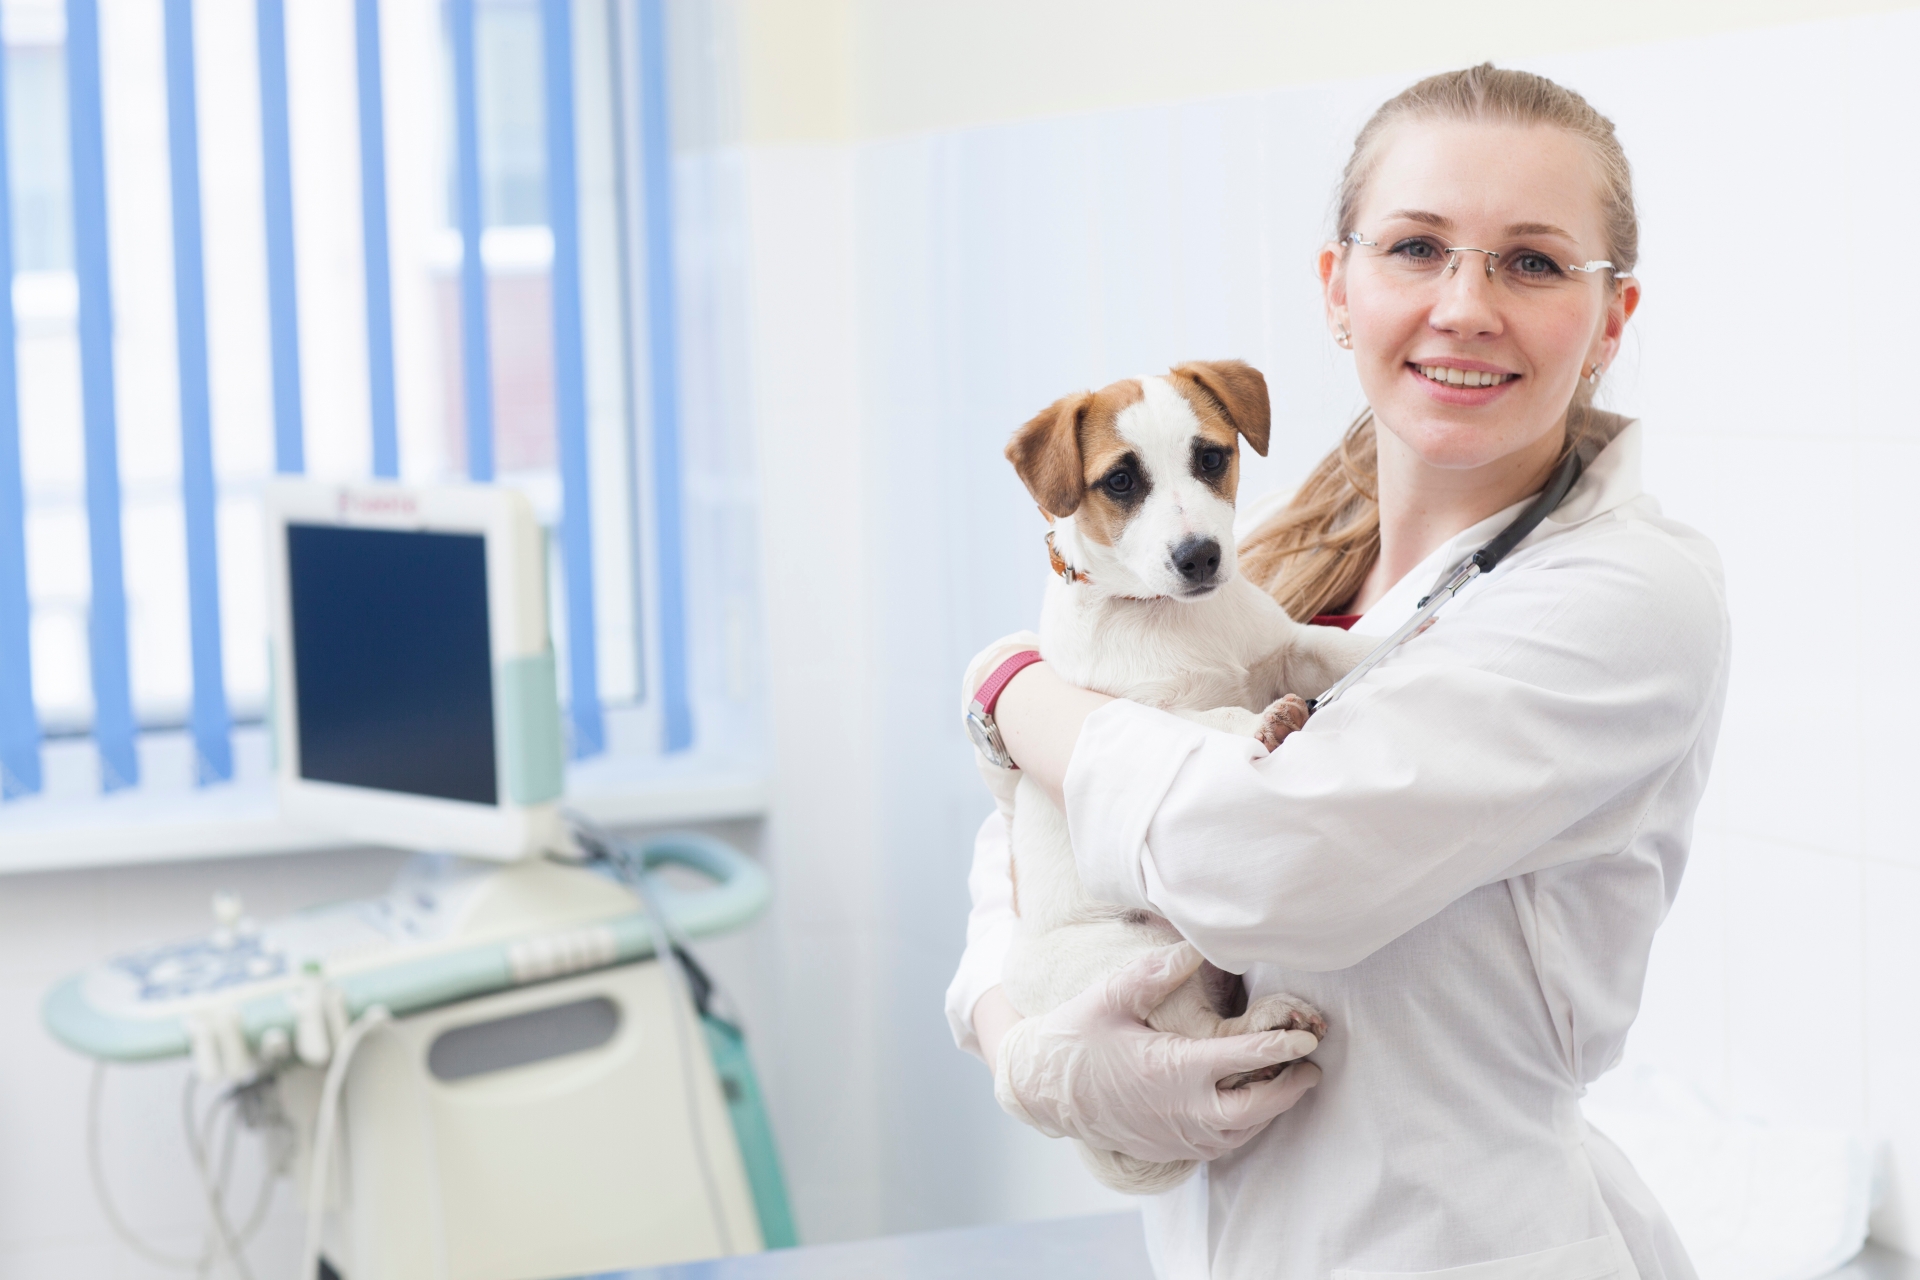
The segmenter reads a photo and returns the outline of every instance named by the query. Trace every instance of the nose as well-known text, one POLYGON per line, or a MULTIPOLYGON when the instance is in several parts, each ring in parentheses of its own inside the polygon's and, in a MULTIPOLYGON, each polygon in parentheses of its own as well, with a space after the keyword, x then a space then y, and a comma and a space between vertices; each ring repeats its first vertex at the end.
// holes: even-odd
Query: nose
POLYGON ((1466 252, 1485 253, 1478 250, 1463 250, 1451 260, 1458 265, 1443 273, 1438 296, 1433 299, 1427 322, 1433 330, 1463 338, 1493 336, 1503 329, 1500 315, 1501 287, 1497 279, 1490 279, 1484 269, 1477 269, 1481 260, 1464 258, 1466 252))
POLYGON ((1220 544, 1214 538, 1192 538, 1176 546, 1171 553, 1172 563, 1183 579, 1190 584, 1203 585, 1213 580, 1219 571, 1221 556, 1220 544))

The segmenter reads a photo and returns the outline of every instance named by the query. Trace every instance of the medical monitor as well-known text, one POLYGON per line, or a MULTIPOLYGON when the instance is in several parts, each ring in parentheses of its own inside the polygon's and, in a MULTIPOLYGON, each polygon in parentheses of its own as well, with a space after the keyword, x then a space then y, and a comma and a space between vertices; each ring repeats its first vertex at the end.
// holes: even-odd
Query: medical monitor
POLYGON ((510 860, 556 844, 563 761, 553 657, 548 637, 542 534, 527 501, 515 491, 485 486, 412 487, 284 482, 270 486, 266 502, 273 657, 272 732, 281 805, 286 816, 355 838, 395 846, 510 860))

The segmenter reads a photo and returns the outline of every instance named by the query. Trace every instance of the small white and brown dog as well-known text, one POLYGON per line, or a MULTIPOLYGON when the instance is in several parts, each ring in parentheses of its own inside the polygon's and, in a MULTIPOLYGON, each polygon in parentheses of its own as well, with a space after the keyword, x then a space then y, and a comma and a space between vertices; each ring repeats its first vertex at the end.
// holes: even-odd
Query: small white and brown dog
MULTIPOLYGON (((1166 376, 1131 379, 1059 400, 1017 430, 1005 453, 1047 518, 1055 578, 1046 595, 1040 631, 1040 653, 1063 679, 1089 689, 1162 708, 1217 729, 1259 737, 1271 748, 1303 720, 1304 707, 1283 695, 1316 695, 1356 665, 1373 645, 1335 628, 1300 625, 1235 569, 1234 515, 1240 437, 1264 457, 1269 438, 1269 400, 1264 375, 1241 361, 1182 363, 1166 376)), ((1106 905, 1087 896, 1078 878, 1065 817, 1044 790, 1023 775, 1014 794, 1011 840, 1018 925, 1004 968, 1003 990, 1023 1017, 1045 1013, 1152 949, 1181 940, 1177 929, 1158 915, 1106 905)), ((1323 1035, 1326 1023, 1312 1006, 1283 995, 1248 1002, 1240 978, 1206 965, 1147 1018, 1158 1030, 1199 1038, 1299 1027, 1323 1035)), ((1193 1161, 1155 1163, 1081 1146, 1098 1180, 1119 1191, 1143 1195, 1176 1185, 1192 1171, 1193 1161)), ((1277 1066, 1227 1082, 1227 1087, 1279 1074, 1277 1066)))

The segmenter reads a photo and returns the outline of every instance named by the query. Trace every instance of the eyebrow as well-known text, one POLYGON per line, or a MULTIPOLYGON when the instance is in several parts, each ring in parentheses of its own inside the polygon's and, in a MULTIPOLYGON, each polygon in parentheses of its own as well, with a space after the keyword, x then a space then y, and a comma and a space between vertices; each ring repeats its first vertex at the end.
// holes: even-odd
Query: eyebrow
POLYGON ((1532 222, 1510 224, 1504 233, 1508 236, 1541 235, 1552 235, 1572 240, 1571 234, 1561 228, 1551 224, 1532 222))
MULTIPOLYGON (((1416 222, 1439 229, 1449 229, 1454 225, 1451 220, 1440 214, 1416 209, 1394 210, 1386 216, 1388 220, 1403 220, 1416 222)), ((1570 240, 1574 238, 1565 230, 1552 224, 1536 222, 1524 222, 1509 225, 1503 233, 1505 237, 1536 235, 1554 235, 1570 240)))

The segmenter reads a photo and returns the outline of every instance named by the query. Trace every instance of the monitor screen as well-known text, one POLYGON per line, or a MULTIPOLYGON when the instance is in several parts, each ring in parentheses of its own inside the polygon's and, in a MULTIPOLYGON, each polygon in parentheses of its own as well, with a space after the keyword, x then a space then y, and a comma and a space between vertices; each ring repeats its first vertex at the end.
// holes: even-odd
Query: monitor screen
POLYGON ((286 531, 299 774, 309 780, 490 805, 497 804, 493 683, 485 536, 288 523, 286 531))

